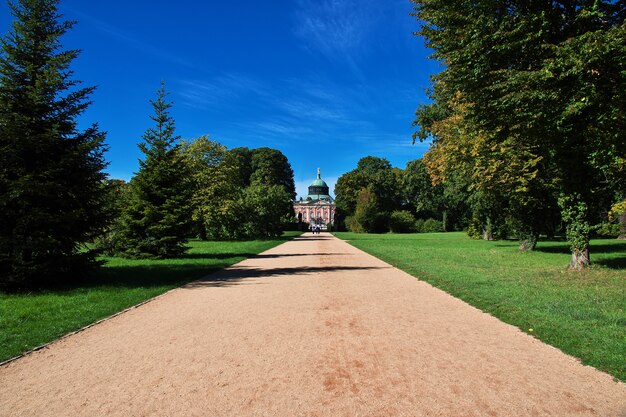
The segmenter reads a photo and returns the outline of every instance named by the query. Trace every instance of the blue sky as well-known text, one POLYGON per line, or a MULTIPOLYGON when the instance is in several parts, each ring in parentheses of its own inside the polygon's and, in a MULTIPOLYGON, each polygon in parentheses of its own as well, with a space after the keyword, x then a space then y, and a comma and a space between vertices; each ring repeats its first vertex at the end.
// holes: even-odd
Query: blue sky
MULTIPOLYGON (((404 167, 407 161, 420 157, 427 148, 427 144, 411 144, 413 112, 426 98, 424 92, 429 83, 429 76, 439 70, 438 64, 429 59, 422 40, 412 34, 417 28, 417 23, 409 14, 412 4, 407 0, 327 0, 217 1, 113 0, 101 1, 63 0, 59 8, 66 18, 79 22, 64 38, 64 46, 84 51, 74 63, 75 77, 88 85, 97 86, 92 105, 80 121, 86 124, 97 121, 107 133, 109 172, 112 177, 128 179, 136 172, 141 154, 137 147, 142 134, 150 124, 150 100, 163 79, 174 105, 172 112, 177 124, 177 133, 187 139, 205 134, 228 147, 271 147, 281 150, 288 158, 294 170, 298 192, 301 196, 320 168, 332 191, 337 177, 354 168, 361 157, 372 155, 389 159, 394 166, 404 167)), ((0 31, 5 34, 11 21, 6 4, 0 4, 0 31)))

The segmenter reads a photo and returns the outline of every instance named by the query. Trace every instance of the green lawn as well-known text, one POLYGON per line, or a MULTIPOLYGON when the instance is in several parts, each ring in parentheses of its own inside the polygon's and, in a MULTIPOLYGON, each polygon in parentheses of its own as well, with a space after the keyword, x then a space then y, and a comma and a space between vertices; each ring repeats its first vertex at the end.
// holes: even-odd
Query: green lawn
POLYGON ((69 288, 24 294, 7 294, 0 292, 0 361, 5 360, 117 312, 163 293, 171 289, 264 251, 296 236, 298 232, 287 232, 283 237, 272 240, 236 242, 208 242, 194 241, 190 242, 191 249, 184 258, 159 260, 132 260, 117 258, 108 258, 105 266, 78 285, 69 288))
POLYGON ((518 242, 504 241, 471 241, 464 233, 400 234, 370 235, 366 234, 336 233, 337 237, 347 240, 353 245, 507 322, 572 355, 582 359, 584 363, 605 371, 626 382, 626 242, 614 240, 593 240, 591 246, 592 269, 581 273, 567 271, 569 255, 567 242, 540 242, 535 252, 523 253, 517 250, 518 242))

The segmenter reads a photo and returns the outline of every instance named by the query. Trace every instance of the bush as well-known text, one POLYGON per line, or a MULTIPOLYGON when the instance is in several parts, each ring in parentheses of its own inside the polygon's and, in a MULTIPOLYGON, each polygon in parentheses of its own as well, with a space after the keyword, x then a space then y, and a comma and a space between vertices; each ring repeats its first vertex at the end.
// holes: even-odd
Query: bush
POLYGON ((422 233, 423 231, 424 222, 426 222, 422 219, 417 219, 414 224, 414 231, 417 233, 422 233))
POLYGON ((483 223, 478 217, 474 215, 470 221, 469 226, 468 224, 467 234, 470 238, 475 240, 479 240, 483 238, 483 223))
POLYGON ((389 228, 392 233, 410 233, 415 231, 415 218, 411 212, 402 210, 404 211, 395 211, 391 213, 389 220, 389 228))
POLYGON ((444 222, 430 218, 424 222, 422 229, 422 232, 425 233, 439 232, 443 232, 443 223, 444 222))
POLYGON ((608 223, 605 222, 601 224, 594 227, 598 236, 609 237, 617 237, 620 233, 620 224, 608 223))
POLYGON ((349 230, 356 233, 385 233, 388 229, 388 213, 379 211, 378 201, 376 195, 369 189, 364 188, 360 191, 355 212, 353 216, 346 218, 346 224, 349 230))
POLYGON ((348 230, 355 233, 363 233, 364 231, 362 226, 361 225, 354 216, 347 216, 345 220, 345 223, 348 230))

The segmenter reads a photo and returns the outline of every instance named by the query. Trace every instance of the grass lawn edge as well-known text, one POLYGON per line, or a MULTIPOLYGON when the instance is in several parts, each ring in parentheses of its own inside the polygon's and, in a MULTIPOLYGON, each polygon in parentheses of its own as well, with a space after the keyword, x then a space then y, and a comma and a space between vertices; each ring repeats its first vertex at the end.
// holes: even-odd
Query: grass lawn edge
POLYGON ((98 319, 90 323, 56 337, 49 341, 26 350, 16 355, 0 361, 0 367, 5 366, 21 358, 29 355, 35 352, 45 349, 54 344, 74 335, 82 332, 114 318, 165 296, 170 293, 195 282, 201 281, 220 271, 238 264, 254 256, 262 254, 295 238, 301 235, 301 233, 291 235, 288 240, 280 241, 275 245, 256 254, 247 257, 229 265, 219 268, 212 269, 206 274, 183 283, 166 291, 148 298, 98 319))
POLYGON ((414 278, 432 287, 460 300, 470 306, 480 311, 493 317, 499 321, 507 325, 512 326, 518 331, 529 336, 546 345, 561 352, 584 366, 589 366, 600 372, 607 374, 616 382, 626 383, 623 367, 609 367, 604 364, 598 364, 596 360, 592 357, 587 356, 581 352, 572 351, 571 346, 560 346, 560 342, 554 342, 550 339, 550 335, 546 335, 534 333, 532 329, 527 329, 524 325, 519 323, 519 318, 506 315, 499 315, 497 311, 493 311, 488 307, 484 307, 470 295, 465 294, 461 290, 458 294, 444 286, 440 285, 439 281, 447 281, 435 271, 428 270, 416 265, 399 262, 393 258, 389 258, 383 253, 379 253, 373 248, 371 253, 364 247, 356 246, 359 244, 366 246, 367 241, 359 242, 354 242, 349 237, 332 233, 335 237, 349 244, 356 249, 373 256, 392 267, 402 271, 414 278))
MULTIPOLYGON (((18 355, 0 362, 0 367, 8 364, 16 360, 29 355, 35 352, 46 348, 64 339, 84 331, 99 324, 114 318, 127 312, 158 299, 168 294, 169 293, 179 289, 183 286, 193 282, 203 279, 202 277, 198 279, 174 288, 170 289, 163 293, 157 295, 105 317, 82 327, 76 330, 71 331, 51 341, 28 350, 18 355)), ((207 276, 216 272, 219 270, 207 274, 207 276)))

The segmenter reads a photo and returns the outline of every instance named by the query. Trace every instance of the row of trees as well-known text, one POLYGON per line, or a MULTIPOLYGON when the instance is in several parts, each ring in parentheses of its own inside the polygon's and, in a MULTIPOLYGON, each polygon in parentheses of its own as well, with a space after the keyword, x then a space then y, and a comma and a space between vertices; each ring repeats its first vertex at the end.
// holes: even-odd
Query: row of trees
MULTIPOLYGON (((520 249, 527 250, 535 248, 529 246, 526 228, 506 201, 495 199, 497 195, 475 188, 471 178, 463 176, 461 170, 449 170, 444 180, 436 176, 440 167, 437 161, 431 159, 434 152, 430 151, 424 158, 408 162, 405 169, 394 168, 387 159, 370 156, 361 159, 355 169, 341 176, 338 180, 335 188, 338 226, 357 232, 377 233, 390 232, 397 233, 465 230, 471 238, 488 240, 520 238, 520 249)), ((604 196, 597 196, 605 203, 604 210, 598 210, 590 219, 590 234, 623 235, 625 206, 620 202, 611 207, 604 196)), ((563 217, 556 204, 549 210, 545 210, 537 226, 536 233, 552 238, 567 232, 568 219, 563 217)))
POLYGON ((432 180, 423 161, 419 159, 408 162, 405 169, 393 168, 388 160, 378 157, 368 156, 359 160, 355 169, 341 176, 338 180, 335 188, 337 212, 336 219, 340 227, 344 227, 357 232, 379 233, 388 231, 397 232, 427 231, 429 232, 459 230, 467 227, 471 216, 469 203, 470 195, 461 181, 450 181, 445 184, 432 185, 432 180))
POLYGON ((153 121, 155 126, 147 129, 139 146, 145 156, 140 162, 140 169, 128 185, 121 185, 117 182, 110 188, 109 201, 116 201, 117 214, 107 233, 97 241, 97 247, 109 253, 135 258, 176 257, 185 252, 187 239, 192 235, 205 239, 247 239, 280 236, 286 223, 293 220, 292 201, 295 195, 293 171, 287 159, 280 151, 269 148, 235 148, 231 150, 205 136, 192 140, 183 140, 175 134, 175 123, 170 113, 171 103, 167 102, 165 88, 162 84, 152 105, 154 109, 153 121))
POLYGON ((445 184, 464 178, 475 202, 474 221, 478 227, 498 229, 507 218, 512 220, 522 241, 521 249, 533 249, 540 233, 554 234, 554 225, 563 220, 572 252, 571 268, 580 269, 590 264, 589 240, 594 224, 607 217, 609 211, 625 220, 623 213, 626 189, 626 8, 623 1, 582 1, 578 0, 538 2, 480 0, 471 2, 451 2, 440 0, 414 0, 414 14, 421 23, 420 34, 434 52, 433 56, 446 66, 432 78, 431 103, 419 107, 416 114, 416 140, 433 139, 433 145, 423 160, 435 184, 445 184))
POLYGON ((184 142, 177 136, 163 85, 154 101, 153 127, 147 130, 139 147, 145 156, 140 162, 140 169, 130 183, 106 179, 105 134, 96 124, 81 130, 76 122, 89 105, 94 88, 83 88, 73 75, 70 65, 78 55, 78 50, 63 50, 60 39, 75 23, 63 20, 58 11, 59 0, 17 0, 8 4, 14 19, 8 34, 2 38, 0 56, 0 287, 18 287, 71 279, 87 268, 98 264, 93 244, 110 252, 132 257, 157 257, 176 256, 184 253, 187 237, 194 235, 216 238, 244 238, 277 235, 283 221, 291 215, 290 202, 294 194, 293 173, 285 156, 278 151, 266 148, 251 150, 244 148, 229 150, 206 137, 184 142))

